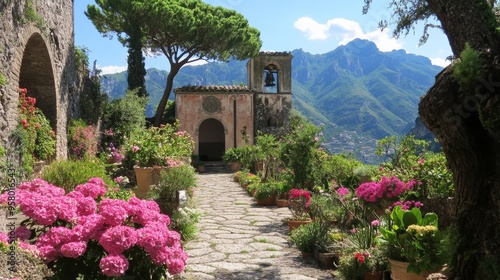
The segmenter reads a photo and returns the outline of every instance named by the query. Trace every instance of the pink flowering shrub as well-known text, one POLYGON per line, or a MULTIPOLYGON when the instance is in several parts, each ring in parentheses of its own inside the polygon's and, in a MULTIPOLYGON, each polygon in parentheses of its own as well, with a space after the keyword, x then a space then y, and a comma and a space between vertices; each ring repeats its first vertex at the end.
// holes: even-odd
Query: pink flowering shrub
POLYGON ((396 177, 386 178, 388 177, 384 177, 378 182, 369 182, 361 184, 356 190, 357 198, 367 203, 374 203, 383 204, 383 202, 388 201, 390 202, 398 199, 399 196, 411 190, 416 183, 416 181, 412 180, 406 183, 401 181, 396 177))
POLYGON ((293 189, 288 192, 289 208, 292 213, 292 220, 302 220, 310 218, 308 212, 310 204, 311 195, 309 191, 301 189, 293 189))
MULTIPOLYGON (((167 271, 171 274, 177 274, 183 271, 188 256, 181 247, 179 233, 169 230, 170 217, 160 213, 158 204, 153 201, 147 201, 132 197, 128 201, 104 197, 107 191, 103 180, 99 178, 91 178, 87 183, 79 185, 71 192, 65 195, 64 190, 39 179, 21 184, 16 190, 16 203, 28 219, 22 223, 29 226, 16 228, 16 237, 22 240, 27 239, 37 230, 38 237, 33 247, 55 273, 65 279, 76 279, 79 275, 87 279, 105 279, 126 274, 135 276, 139 279, 160 279, 167 271), (40 225, 46 226, 40 232, 40 225)), ((6 203, 8 198, 6 194, 1 194, 0 204, 6 203)), ((0 235, 0 242, 4 241, 6 236, 0 235)))

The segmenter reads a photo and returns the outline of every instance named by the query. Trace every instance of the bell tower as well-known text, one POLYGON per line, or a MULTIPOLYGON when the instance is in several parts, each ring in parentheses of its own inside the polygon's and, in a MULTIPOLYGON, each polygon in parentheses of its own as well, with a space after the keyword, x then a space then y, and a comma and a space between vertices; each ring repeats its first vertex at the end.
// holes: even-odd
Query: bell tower
POLYGON ((247 64, 248 85, 250 90, 256 93, 285 93, 292 94, 291 69, 291 62, 292 56, 291 52, 260 52, 258 56, 250 59, 247 64))
POLYGON ((253 93, 254 123, 254 135, 258 135, 258 131, 267 134, 272 134, 278 137, 288 132, 289 126, 289 117, 292 106, 292 91, 291 62, 293 55, 289 52, 260 52, 258 56, 250 59, 247 64, 248 86, 253 93))

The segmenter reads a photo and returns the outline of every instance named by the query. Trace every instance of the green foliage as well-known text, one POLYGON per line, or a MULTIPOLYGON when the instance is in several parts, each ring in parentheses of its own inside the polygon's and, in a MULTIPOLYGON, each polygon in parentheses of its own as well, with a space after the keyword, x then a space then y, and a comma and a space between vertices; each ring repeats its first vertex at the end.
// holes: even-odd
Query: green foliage
POLYGON ((72 191, 77 185, 86 183, 91 178, 98 177, 103 179, 107 186, 114 186, 115 184, 108 175, 104 166, 100 161, 82 160, 75 161, 71 160, 65 160, 61 161, 56 161, 52 163, 44 168, 41 177, 44 180, 52 184, 63 188, 67 192, 72 191))
POLYGON ((316 137, 321 130, 322 129, 303 119, 297 119, 294 124, 291 120, 291 130, 289 134, 285 136, 280 156, 285 165, 293 170, 295 187, 300 188, 308 188, 312 187, 311 184, 314 184, 314 173, 316 168, 318 168, 318 155, 317 150, 319 147, 319 142, 316 137))
POLYGON ((176 201, 177 191, 182 190, 186 190, 195 186, 196 182, 194 169, 191 165, 185 164, 180 164, 177 166, 168 168, 168 171, 160 171, 160 178, 159 182, 156 186, 152 187, 148 193, 148 197, 154 199, 160 199, 163 201, 173 202, 176 201))
POLYGON ((378 141, 376 154, 390 159, 387 163, 381 165, 381 171, 378 176, 387 176, 385 177, 395 176, 404 181, 409 181, 414 179, 420 182, 413 191, 413 195, 423 198, 445 198, 452 197, 454 193, 453 177, 451 171, 448 169, 446 159, 443 153, 434 153, 426 151, 429 143, 422 140, 416 140, 413 135, 402 137, 399 142, 396 136, 387 137, 378 141))
POLYGON ((124 145, 125 153, 125 159, 124 164, 129 167, 136 165, 143 167, 158 165, 163 166, 170 166, 169 161, 173 159, 189 159, 193 153, 194 147, 194 142, 189 134, 184 131, 177 131, 180 123, 175 123, 159 127, 152 127, 145 129, 136 129, 130 135, 124 145))
POLYGON ((259 199, 266 199, 276 195, 282 188, 282 183, 269 181, 270 182, 261 182, 253 184, 251 185, 256 187, 255 188, 254 198, 259 199))
POLYGON ((228 149, 227 149, 224 154, 222 158, 224 161, 229 162, 239 162, 241 161, 243 157, 244 149, 243 147, 232 147, 228 149))
POLYGON ((140 97, 133 91, 128 91, 124 98, 115 99, 106 105, 103 115, 103 120, 102 124, 103 130, 111 130, 113 133, 105 134, 103 136, 103 142, 106 147, 108 143, 113 143, 116 147, 120 147, 131 134, 134 131, 139 130, 144 128, 146 123, 145 118, 145 106, 147 101, 146 98, 140 97))
POLYGON ((166 88, 156 113, 155 125, 159 125, 162 116, 173 85, 174 78, 182 66, 190 62, 201 60, 215 60, 226 61, 231 57, 242 60, 256 55, 261 48, 260 32, 256 29, 249 26, 247 20, 240 14, 235 11, 218 6, 212 6, 200 0, 183 1, 179 0, 166 1, 162 0, 135 1, 129 2, 107 0, 97 1, 97 5, 89 5, 85 13, 101 33, 105 34, 116 33, 123 44, 126 42, 124 34, 134 38, 134 26, 131 22, 138 24, 143 35, 144 47, 166 56, 170 64, 170 71, 166 88))
POLYGON ((377 240, 386 247, 389 253, 388 257, 403 261, 409 261, 408 272, 420 273, 422 271, 435 271, 444 264, 443 256, 440 251, 440 247, 441 237, 438 231, 438 216, 434 213, 428 213, 423 217, 419 208, 415 207, 410 210, 404 210, 399 206, 395 206, 390 215, 390 219, 387 224, 379 228, 381 235, 377 240))
POLYGON ((185 207, 177 209, 174 213, 171 218, 171 223, 169 226, 170 228, 179 232, 183 241, 188 242, 196 238, 196 234, 198 230, 197 225, 199 221, 201 216, 199 212, 191 208, 185 207))
POLYGON ((87 66, 84 71, 86 72, 90 72, 90 75, 85 85, 80 97, 80 114, 81 118, 85 120, 89 124, 96 124, 102 115, 106 106, 108 99, 107 95, 101 91, 100 78, 100 71, 97 67, 96 61, 94 61, 93 68, 90 70, 88 69, 88 62, 83 60, 88 58, 86 49, 82 49, 83 54, 80 53, 79 57, 80 62, 87 66))
POLYGON ((23 24, 32 23, 40 29, 44 31, 46 27, 46 23, 44 19, 37 13, 35 8, 34 5, 36 4, 36 0, 26 0, 25 4, 26 3, 23 14, 21 18, 21 23, 23 24), (35 3, 32 2, 35 1, 35 3))
POLYGON ((130 23, 131 27, 128 33, 129 36, 127 41, 128 51, 127 63, 128 63, 127 75, 128 89, 131 90, 137 89, 137 94, 142 97, 147 97, 148 95, 145 85, 145 77, 146 73, 143 53, 142 50, 142 38, 141 27, 134 20, 130 23))
POLYGON ((483 63, 480 57, 480 53, 472 48, 469 43, 466 43, 464 50, 460 53, 460 60, 454 65, 453 72, 453 77, 457 80, 460 85, 461 91, 465 92, 472 91, 474 94, 474 88, 478 83, 478 79, 485 75, 485 70, 483 67, 483 63))
POLYGON ((335 198, 330 195, 325 195, 319 194, 311 197, 310 205, 309 209, 311 216, 318 220, 329 223, 336 222, 343 219, 341 218, 346 214, 344 209, 335 199, 335 198))
POLYGON ((290 240, 300 251, 305 252, 313 252, 316 246, 317 241, 320 234, 321 227, 318 221, 314 221, 311 223, 302 225, 294 230, 290 233, 290 240))
POLYGON ((3 73, 0 72, 0 86, 4 86, 8 84, 8 81, 6 77, 3 73))
POLYGON ((41 160, 47 159, 51 157, 56 153, 55 148, 56 142, 54 132, 51 127, 49 122, 45 116, 40 110, 37 113, 38 122, 40 126, 36 131, 36 139, 35 144, 34 153, 38 159, 43 159, 41 160))
POLYGON ((75 54, 75 68, 83 73, 86 73, 89 69, 88 52, 90 51, 85 47, 79 46, 75 46, 74 50, 75 54))
POLYGON ((317 185, 322 186, 324 190, 329 190, 332 186, 332 181, 335 181, 335 184, 339 186, 343 186, 350 189, 354 189, 359 183, 359 177, 354 172, 355 169, 363 165, 361 162, 357 160, 351 155, 344 154, 330 155, 323 153, 320 157, 321 163, 317 165, 315 173, 316 177, 317 185))

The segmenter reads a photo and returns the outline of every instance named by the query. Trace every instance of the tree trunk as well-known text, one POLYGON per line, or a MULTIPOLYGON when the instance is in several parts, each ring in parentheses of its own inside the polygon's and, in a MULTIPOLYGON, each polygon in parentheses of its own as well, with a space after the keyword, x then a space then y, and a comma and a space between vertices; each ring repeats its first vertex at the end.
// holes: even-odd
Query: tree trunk
POLYGON ((170 94, 171 91, 173 87, 173 82, 174 78, 179 71, 180 70, 180 66, 174 65, 171 64, 171 70, 167 76, 166 87, 162 97, 158 105, 155 116, 154 117, 154 124, 152 124, 156 127, 159 127, 161 123, 163 117, 164 111, 168 101, 170 94))
POLYGON ((480 51, 486 68, 486 75, 477 79, 477 84, 474 90, 462 91, 453 76, 453 64, 444 69, 436 78, 435 84, 422 99, 419 106, 419 113, 424 123, 439 139, 453 175, 455 187, 458 240, 450 279, 500 279, 498 268, 500 268, 500 102, 499 98, 500 88, 500 73, 500 46, 497 33, 491 25, 491 8, 485 10, 486 0, 427 0, 428 3, 436 13, 448 37, 455 56, 459 56, 467 41, 473 48, 480 51))

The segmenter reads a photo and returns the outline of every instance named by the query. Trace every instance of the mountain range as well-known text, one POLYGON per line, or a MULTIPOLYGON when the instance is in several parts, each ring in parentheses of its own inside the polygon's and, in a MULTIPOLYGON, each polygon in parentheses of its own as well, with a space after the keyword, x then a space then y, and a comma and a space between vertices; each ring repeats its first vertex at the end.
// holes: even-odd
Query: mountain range
MULTIPOLYGON (((367 163, 378 162, 373 153, 377 140, 389 135, 401 135, 409 132, 415 124, 419 100, 434 83, 435 75, 441 71, 441 67, 433 65, 429 58, 407 53, 403 50, 394 50, 390 52, 381 52, 372 41, 356 39, 325 54, 311 54, 298 49, 292 51, 292 86, 294 107, 316 124, 324 126, 323 130, 326 147, 332 152, 354 153, 357 158, 367 163)), ((183 67, 174 79, 174 88, 186 85, 236 85, 247 84, 246 61, 231 61, 227 63, 211 62, 203 65, 183 67)), ((147 109, 147 115, 152 116, 164 89, 168 72, 152 68, 147 70, 146 81, 146 88, 150 96, 150 102, 147 109)), ((101 81, 102 90, 112 98, 123 96, 127 87, 126 72, 113 74, 104 75, 101 81)))

